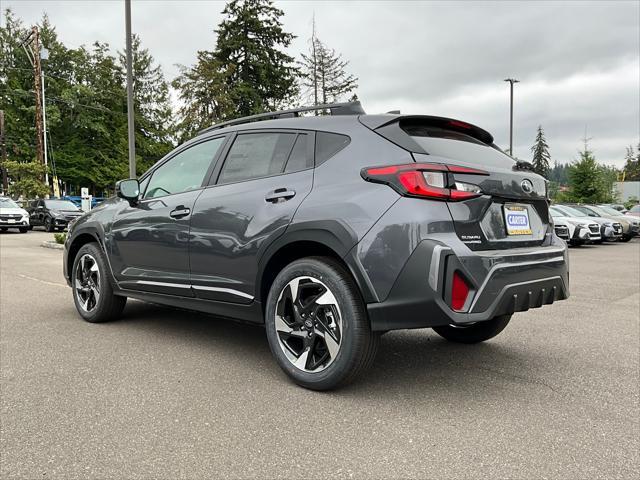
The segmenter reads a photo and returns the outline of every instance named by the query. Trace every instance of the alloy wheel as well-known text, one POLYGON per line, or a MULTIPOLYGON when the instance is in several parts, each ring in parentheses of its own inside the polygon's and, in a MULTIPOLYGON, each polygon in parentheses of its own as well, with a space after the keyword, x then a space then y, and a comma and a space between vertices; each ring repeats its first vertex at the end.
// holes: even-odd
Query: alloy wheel
POLYGON ((277 300, 275 316, 275 327, 280 347, 291 364, 300 370, 311 373, 317 373, 328 367, 336 358, 340 349, 342 337, 342 317, 336 297, 322 281, 308 276, 301 276, 293 279, 283 288, 277 300))
POLYGON ((84 254, 79 260, 76 266, 74 287, 76 297, 81 308, 86 312, 92 312, 97 306, 100 298, 101 284, 101 280, 99 268, 95 258, 89 254, 84 254))

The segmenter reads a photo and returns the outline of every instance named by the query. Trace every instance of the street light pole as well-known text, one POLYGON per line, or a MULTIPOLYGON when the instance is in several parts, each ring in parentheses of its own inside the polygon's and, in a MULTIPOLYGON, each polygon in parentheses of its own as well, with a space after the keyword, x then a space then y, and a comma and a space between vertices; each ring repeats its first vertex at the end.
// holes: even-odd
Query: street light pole
POLYGON ((509 149, 509 153, 513 158, 513 99, 514 83, 519 83, 519 80, 512 78, 508 78, 503 81, 510 83, 510 120, 509 149))
POLYGON ((134 123, 133 83, 132 74, 132 48, 131 25, 131 0, 125 0, 126 45, 127 97, 128 125, 128 139, 129 161, 129 178, 136 178, 135 140, 134 123))

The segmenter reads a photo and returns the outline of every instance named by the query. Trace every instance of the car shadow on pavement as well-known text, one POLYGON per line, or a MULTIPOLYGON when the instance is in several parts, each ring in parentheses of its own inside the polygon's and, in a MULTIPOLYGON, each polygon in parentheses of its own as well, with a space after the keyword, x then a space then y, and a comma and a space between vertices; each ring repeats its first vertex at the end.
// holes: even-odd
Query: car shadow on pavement
MULTIPOLYGON (((390 332, 382 336, 380 348, 374 366, 354 383, 331 393, 342 396, 375 395, 379 397, 395 396, 400 392, 420 393, 432 397, 440 395, 449 397, 453 394, 479 390, 484 395, 500 395, 503 391, 502 384, 506 381, 512 384, 536 384, 550 390, 555 390, 530 372, 528 366, 537 364, 543 352, 536 353, 501 342, 497 339, 477 345, 464 345, 451 343, 442 339, 429 329, 390 332)), ((272 357, 263 327, 242 323, 206 314, 130 300, 120 321, 107 324, 119 329, 126 328, 162 337, 166 336, 211 351, 230 359, 237 358, 242 368, 258 368, 284 384, 291 384, 272 357)))

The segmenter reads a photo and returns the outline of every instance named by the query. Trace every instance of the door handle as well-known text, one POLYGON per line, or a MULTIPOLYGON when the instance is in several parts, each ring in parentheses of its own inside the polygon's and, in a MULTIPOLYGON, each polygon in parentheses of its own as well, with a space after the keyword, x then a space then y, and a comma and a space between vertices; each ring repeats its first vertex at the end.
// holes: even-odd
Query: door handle
POLYGON ((185 207, 181 205, 172 210, 169 215, 173 218, 174 218, 178 219, 186 216, 190 214, 190 209, 185 207))
POLYGON ((297 194, 294 190, 290 190, 286 188, 279 188, 267 194, 265 198, 266 201, 272 203, 278 203, 283 202, 292 198, 297 194))

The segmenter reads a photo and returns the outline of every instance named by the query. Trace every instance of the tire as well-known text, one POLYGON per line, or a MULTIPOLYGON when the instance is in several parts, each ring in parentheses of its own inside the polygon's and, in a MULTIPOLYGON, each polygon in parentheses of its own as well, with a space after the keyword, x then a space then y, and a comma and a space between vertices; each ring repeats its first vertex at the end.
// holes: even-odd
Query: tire
POLYGON ((21 227, 20 229, 19 227, 19 232, 22 233, 26 233, 30 230, 29 229, 28 227, 21 227))
POLYGON ((27 227, 29 231, 33 230, 33 225, 30 225, 27 227))
POLYGON ((7 230, 7 228, 5 227, 1 227, 0 230, 2 232, 6 232, 7 230))
POLYGON ((266 303, 265 323, 269 346, 280 367, 298 385, 315 390, 330 390, 348 384, 372 365, 379 345, 379 335, 371 330, 365 306, 354 280, 341 264, 329 257, 309 257, 292 262, 279 273, 271 286, 266 303), (292 301, 297 301, 300 308, 294 313, 292 301))
POLYGON ((114 320, 120 317, 126 303, 126 297, 114 295, 108 275, 108 266, 101 248, 95 243, 88 243, 81 247, 74 259, 71 275, 73 299, 77 310, 81 317, 88 322, 99 323, 114 320), (84 268, 80 265, 85 261, 84 268))
POLYGON ((625 242, 625 243, 630 241, 633 238, 630 236, 623 236, 620 240, 621 242, 625 242))
POLYGON ((44 222, 44 227, 47 232, 54 232, 55 228, 53 225, 53 222, 51 218, 46 218, 44 222))
POLYGON ((512 315, 504 315, 495 317, 487 321, 478 322, 468 326, 455 326, 449 325, 437 327, 433 327, 433 330, 448 341, 459 343, 472 344, 479 343, 490 339, 498 335, 508 324, 512 315))

